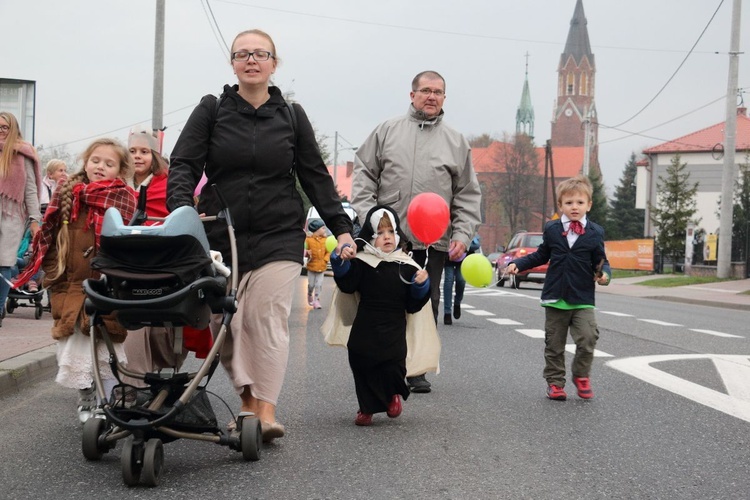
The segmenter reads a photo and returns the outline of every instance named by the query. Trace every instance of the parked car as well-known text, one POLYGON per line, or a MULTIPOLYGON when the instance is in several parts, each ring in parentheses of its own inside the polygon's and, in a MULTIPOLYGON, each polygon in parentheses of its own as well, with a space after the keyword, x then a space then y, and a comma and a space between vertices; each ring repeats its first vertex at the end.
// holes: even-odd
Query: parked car
POLYGON ((497 261, 497 259, 501 256, 502 252, 494 252, 487 255, 487 258, 491 263, 495 268, 497 261))
POLYGON ((524 281, 539 283, 543 283, 547 273, 548 263, 542 265, 519 273, 513 276, 506 274, 506 267, 511 261, 529 254, 535 252, 543 240, 543 235, 539 232, 530 232, 522 231, 516 233, 511 239, 505 251, 498 258, 495 265, 497 276, 497 286, 502 287, 507 280, 515 289, 520 288, 520 283, 524 281))

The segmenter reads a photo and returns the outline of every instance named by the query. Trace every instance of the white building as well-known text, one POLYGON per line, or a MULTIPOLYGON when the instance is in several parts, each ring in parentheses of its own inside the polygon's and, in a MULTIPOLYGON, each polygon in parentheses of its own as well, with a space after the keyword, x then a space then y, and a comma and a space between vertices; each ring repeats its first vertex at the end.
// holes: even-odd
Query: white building
MULTIPOLYGON (((716 234, 720 225, 718 213, 718 202, 721 196, 721 190, 723 168, 724 122, 723 122, 642 151, 646 158, 638 163, 637 176, 636 208, 645 209, 645 217, 644 236, 655 236, 654 224, 651 220, 649 206, 657 206, 657 185, 660 177, 666 177, 666 172, 676 154, 680 154, 680 162, 688 164, 684 170, 690 174, 689 180, 691 184, 697 182, 696 205, 697 211, 695 218, 700 221, 695 227, 704 229, 707 234, 716 234)), ((735 164, 747 163, 747 156, 750 151, 750 121, 745 107, 739 107, 737 118, 735 164)))

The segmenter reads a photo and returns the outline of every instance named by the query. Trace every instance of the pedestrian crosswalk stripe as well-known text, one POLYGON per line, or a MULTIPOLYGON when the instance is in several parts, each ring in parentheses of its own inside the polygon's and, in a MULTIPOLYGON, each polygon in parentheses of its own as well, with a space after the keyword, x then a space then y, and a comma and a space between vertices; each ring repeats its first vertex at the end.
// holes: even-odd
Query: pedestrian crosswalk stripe
POLYGON ((475 310, 467 310, 466 312, 476 316, 494 316, 495 314, 491 312, 478 309, 473 309, 475 310))
POLYGON ((499 325, 521 325, 524 324, 510 319, 504 318, 488 318, 488 321, 492 322, 499 325))
POLYGON ((616 312, 612 311, 606 311, 598 310, 597 308, 597 312, 600 313, 614 316, 623 317, 633 317, 633 315, 629 314, 616 312))
POLYGON ((733 338, 745 338, 745 337, 738 335, 731 334, 719 332, 711 330, 697 329, 690 329, 690 330, 698 333, 702 333, 706 334, 720 337, 733 338))
MULTIPOLYGON (((597 349, 595 349, 594 352, 594 357, 615 357, 612 355, 604 352, 597 349)), ((574 344, 566 344, 566 351, 575 354, 576 349, 576 345, 574 344)))
POLYGON ((639 322, 640 321, 646 322, 662 326, 674 326, 679 327, 684 326, 684 325, 673 323, 658 320, 648 319, 644 319, 638 318, 639 322))
POLYGON ((538 338, 542 339, 546 336, 544 330, 534 329, 516 329, 516 331, 531 338, 538 338))

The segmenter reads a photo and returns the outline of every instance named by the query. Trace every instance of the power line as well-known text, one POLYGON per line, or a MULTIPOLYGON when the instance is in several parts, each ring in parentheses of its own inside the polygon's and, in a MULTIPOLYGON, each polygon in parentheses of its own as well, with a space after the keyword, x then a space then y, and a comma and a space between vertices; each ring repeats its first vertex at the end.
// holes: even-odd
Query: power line
POLYGON ((225 41, 222 35, 212 11, 210 5, 207 0, 205 0, 206 4, 204 6, 203 0, 201 0, 201 4, 210 26, 215 39, 219 43, 222 54, 229 60, 229 55, 230 50, 225 41))
MULTIPOLYGON (((322 15, 256 5, 230 0, 215 0, 219 2, 257 9, 272 11, 282 13, 336 21, 357 24, 421 32, 440 34, 463 37, 529 43, 556 45, 565 45, 557 41, 539 40, 505 37, 434 29, 403 25, 399 25, 332 16, 322 15)), ((622 50, 649 52, 680 53, 684 52, 683 50, 671 49, 660 49, 637 47, 620 47, 614 46, 594 45, 593 48, 599 49, 622 50)), ((694 53, 701 54, 715 54, 717 51, 694 51, 694 53)))
MULTIPOLYGON (((117 132, 125 129, 129 129, 137 125, 139 125, 150 120, 149 118, 118 128, 79 139, 55 145, 57 147, 63 147, 80 142, 87 140, 96 138, 117 132)), ((195 103, 164 114, 165 116, 171 114, 179 112, 189 108, 193 108, 199 103, 195 103)))
POLYGON ((723 95, 716 99, 715 99, 708 103, 669 120, 637 132, 632 132, 620 129, 614 126, 610 126, 599 123, 596 124, 602 128, 615 130, 627 133, 628 135, 604 141, 600 141, 598 144, 600 145, 614 142, 634 136, 642 136, 643 133, 660 127, 678 120, 707 107, 725 98, 727 96, 723 95))
POLYGON ((680 64, 666 82, 651 100, 637 112, 632 116, 626 120, 611 128, 615 128, 625 124, 632 120, 649 107, 664 90, 677 74, 690 56, 712 22, 725 0, 720 0, 719 4, 713 14, 695 42, 680 64))

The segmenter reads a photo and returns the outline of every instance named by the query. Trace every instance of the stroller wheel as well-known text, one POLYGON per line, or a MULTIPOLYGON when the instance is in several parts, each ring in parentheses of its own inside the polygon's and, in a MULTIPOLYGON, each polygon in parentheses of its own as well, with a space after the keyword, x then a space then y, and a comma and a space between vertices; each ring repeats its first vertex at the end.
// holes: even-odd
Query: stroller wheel
POLYGON ((135 444, 133 436, 129 436, 124 442, 121 457, 121 465, 123 481, 127 486, 134 486, 139 483, 142 466, 142 460, 143 449, 142 444, 135 444))
POLYGON ((106 432, 106 420, 99 418, 90 418, 84 423, 82 435, 82 451, 85 458, 91 461, 97 461, 101 459, 104 453, 110 450, 108 446, 100 446, 99 441, 100 437, 106 432))
POLYGON ((18 304, 17 299, 8 297, 6 304, 6 307, 7 313, 12 314, 14 310, 18 307, 18 304))
POLYGON ((161 472, 164 461, 163 445, 161 439, 152 438, 147 441, 144 450, 143 466, 142 475, 144 484, 151 487, 158 486, 160 480, 161 472))
POLYGON ((43 307, 41 303, 39 303, 35 305, 35 319, 37 319, 37 320, 41 318, 43 311, 43 307))
POLYGON ((260 421, 254 417, 245 417, 240 421, 241 428, 240 439, 241 449, 243 457, 246 461, 256 461, 260 459, 262 442, 262 435, 260 421))

